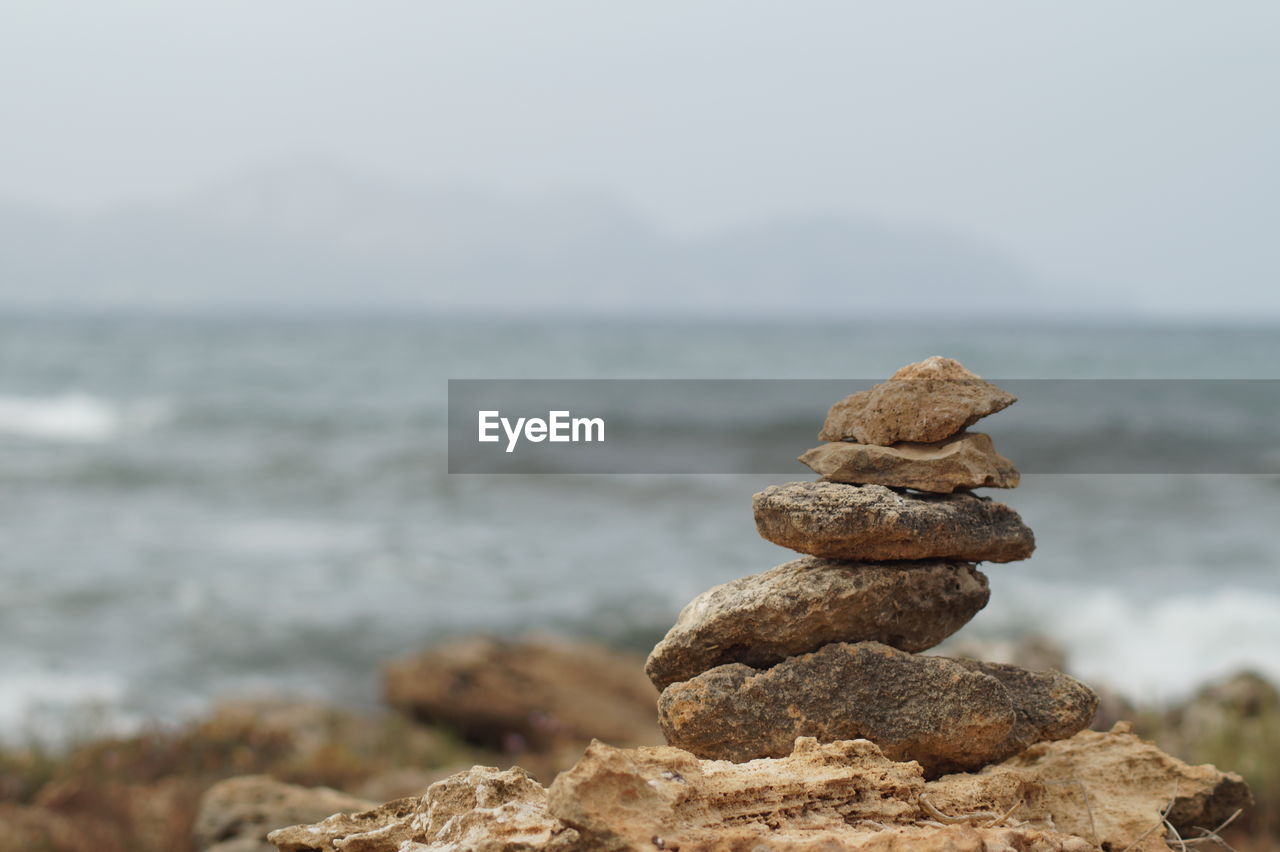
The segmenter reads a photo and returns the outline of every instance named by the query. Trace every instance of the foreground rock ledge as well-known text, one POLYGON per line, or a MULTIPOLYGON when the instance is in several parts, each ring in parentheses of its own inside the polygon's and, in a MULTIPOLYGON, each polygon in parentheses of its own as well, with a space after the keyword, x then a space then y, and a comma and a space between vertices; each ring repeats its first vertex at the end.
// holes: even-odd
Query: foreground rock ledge
POLYGON ((723 664, 739 662, 759 669, 834 642, 876 641, 913 653, 933 647, 962 627, 988 603, 988 578, 969 563, 940 561, 868 564, 804 557, 764 572, 719 585, 698 596, 681 611, 676 623, 649 656, 645 670, 659 690, 723 664))
POLYGON ((905 494, 880 485, 854 485, 826 482, 795 482, 766 488, 752 497, 757 531, 767 540, 799 552, 827 558, 866 561, 953 559, 972 562, 1008 562, 1028 558, 1035 549, 1034 534, 1007 505, 968 494, 905 494))
POLYGON ((805 452, 798 460, 828 481, 855 484, 874 484, 943 493, 982 487, 1016 488, 1021 478, 1012 462, 997 453, 989 436, 977 432, 960 434, 934 443, 903 443, 887 446, 839 442, 827 443, 805 452))
POLYGON ((1015 397, 969 371, 955 360, 934 356, 923 361, 905 366, 893 374, 889 380, 868 390, 853 394, 832 406, 818 438, 824 441, 854 441, 865 444, 889 445, 899 442, 936 442, 956 434, 986 416, 1004 409, 1016 401, 1015 397))
POLYGON ((830 644, 815 652, 793 657, 763 671, 740 664, 724 665, 668 687, 659 697, 659 719, 669 743, 704 758, 740 761, 787 755, 797 737, 814 737, 823 742, 860 738, 872 740, 892 759, 918 761, 929 776, 957 770, 971 770, 1006 759, 1035 742, 1069 737, 1089 724, 1097 708, 1097 697, 1087 686, 1059 672, 1033 672, 1006 665, 909 654, 875 642, 830 644))
POLYGON ((1250 792, 1238 776, 1180 762, 1117 726, 1111 733, 1083 732, 1068 740, 1037 745, 1013 759, 975 775, 951 775, 927 783, 917 763, 892 763, 869 741, 826 743, 800 738, 789 756, 740 764, 702 760, 674 747, 622 749, 595 742, 572 769, 559 775, 549 792, 520 771, 477 767, 433 785, 421 799, 404 799, 361 814, 333 816, 317 824, 277 830, 269 838, 283 852, 443 852, 449 850, 579 852, 583 850, 750 850, 762 844, 772 852, 827 850, 942 850, 1074 852, 1096 849, 1166 850, 1160 813, 1172 803, 1168 819, 1185 838, 1251 804, 1250 792))

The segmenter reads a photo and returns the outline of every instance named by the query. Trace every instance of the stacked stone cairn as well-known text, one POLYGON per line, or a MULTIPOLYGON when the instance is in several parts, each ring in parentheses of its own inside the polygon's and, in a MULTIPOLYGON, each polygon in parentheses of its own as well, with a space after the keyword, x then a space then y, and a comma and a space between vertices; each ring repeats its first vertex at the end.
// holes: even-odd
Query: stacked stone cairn
POLYGON ((806 555, 771 570, 714 587, 693 600, 648 658, 645 671, 659 690, 659 720, 668 742, 703 758, 739 761, 791 755, 797 736, 824 741, 868 739, 894 761, 917 761, 930 777, 1001 762, 1036 742, 1069 738, 1092 722, 1098 698, 1087 686, 1057 671, 1032 671, 1010 665, 921 654, 963 627, 989 600, 988 580, 975 563, 1025 560, 1034 550, 1033 534, 1010 507, 973 493, 973 488, 1017 486, 1020 474, 983 433, 965 431, 975 422, 1016 402, 1014 397, 951 360, 936 356, 900 369, 889 381, 841 400, 831 408, 819 437, 827 442, 799 458, 822 478, 773 486, 753 496, 756 525, 763 538, 806 555))

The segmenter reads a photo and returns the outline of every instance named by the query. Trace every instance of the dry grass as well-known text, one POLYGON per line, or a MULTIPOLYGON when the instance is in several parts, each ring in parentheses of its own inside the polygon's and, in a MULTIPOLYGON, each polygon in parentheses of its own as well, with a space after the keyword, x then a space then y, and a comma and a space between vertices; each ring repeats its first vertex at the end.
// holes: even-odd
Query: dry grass
POLYGON ((191 831, 201 794, 214 782, 233 775, 265 773, 291 783, 351 790, 379 774, 404 767, 427 768, 494 761, 495 757, 465 746, 444 732, 415 726, 393 715, 369 719, 303 705, 302 719, 282 720, 280 712, 262 714, 241 706, 181 728, 155 728, 132 736, 88 738, 59 752, 36 745, 0 752, 0 852, 182 852, 191 848, 191 831))
MULTIPOLYGON (((81 735, 72 747, 58 751, 36 745, 0 751, 0 852, 180 852, 191 849, 191 829, 201 795, 214 782, 234 775, 262 773, 305 786, 325 785, 352 792, 384 773, 403 768, 455 767, 477 763, 508 765, 516 758, 476 749, 438 729, 419 726, 394 715, 366 718, 306 704, 268 706, 230 706, 195 724, 169 728, 157 727, 128 737, 81 735)), ((1217 833, 1238 852, 1280 851, 1280 694, 1260 679, 1241 676, 1209 687, 1182 708, 1137 713, 1136 730, 1179 758, 1239 772, 1251 785, 1258 804, 1217 833)), ((550 756, 520 755, 518 760, 549 782, 550 756), (537 772, 539 758, 547 764, 537 772)), ((1219 848, 1215 838, 1184 838, 1188 849, 1219 848)))

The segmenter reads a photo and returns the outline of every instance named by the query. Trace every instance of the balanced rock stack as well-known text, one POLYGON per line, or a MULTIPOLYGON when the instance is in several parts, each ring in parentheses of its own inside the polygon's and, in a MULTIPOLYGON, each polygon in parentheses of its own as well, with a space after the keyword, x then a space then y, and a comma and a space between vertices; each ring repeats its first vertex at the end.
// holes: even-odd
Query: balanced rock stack
POLYGON ((668 742, 704 758, 738 761, 791 755, 797 737, 815 737, 820 743, 868 738, 892 761, 917 760, 929 777, 1003 761, 1036 742, 1068 738, 1090 724, 1098 699, 1088 687, 1061 673, 1031 671, 1008 665, 920 654, 965 625, 989 600, 988 580, 974 563, 1024 560, 1034 551, 1034 536, 1011 508, 971 492, 977 487, 1016 487, 1019 472, 996 452, 989 437, 966 428, 1015 402, 1014 397, 949 359, 934 357, 901 369, 887 382, 839 401, 831 408, 819 438, 828 442, 799 457, 822 479, 770 487, 754 496, 756 527, 765 539, 808 555, 784 565, 710 589, 689 603, 647 660, 646 672, 660 691, 659 718, 668 742))
POLYGON ((1213 838, 1253 800, 1241 776, 1176 761, 1119 723, 1108 733, 1084 730, 1098 704, 1090 689, 1061 673, 920 654, 963 626, 988 600, 988 581, 974 563, 1013 561, 1031 555, 1033 534, 1010 508, 970 493, 975 487, 1015 487, 1019 475, 983 435, 964 431, 976 421, 1013 403, 1014 398, 946 359, 932 358, 897 372, 889 382, 835 404, 821 434, 827 443, 802 457, 823 479, 769 488, 755 496, 756 521, 763 537, 808 555, 782 566, 711 589, 691 602, 647 661, 646 672, 660 690, 659 717, 670 746, 619 748, 597 741, 546 789, 522 770, 476 767, 435 783, 422 796, 269 834, 279 852, 447 852, 471 850, 543 852, 772 850, 779 852, 920 850, 924 852, 1059 852, 1180 850, 1213 838))

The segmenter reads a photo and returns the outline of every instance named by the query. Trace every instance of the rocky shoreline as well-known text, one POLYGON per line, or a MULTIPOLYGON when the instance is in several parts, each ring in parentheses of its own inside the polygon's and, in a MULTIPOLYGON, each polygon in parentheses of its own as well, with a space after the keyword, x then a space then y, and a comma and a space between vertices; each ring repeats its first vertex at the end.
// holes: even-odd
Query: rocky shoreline
MULTIPOLYGON (((456 807, 468 783, 519 767, 532 797, 583 758, 595 733, 555 723, 558 715, 588 687, 574 665, 576 648, 589 658, 606 658, 615 675, 645 687, 642 699, 627 697, 619 717, 648 712, 644 725, 627 734, 629 743, 661 744, 651 687, 641 671, 642 658, 578 641, 537 637, 521 641, 479 636, 448 642, 387 665, 388 673, 416 658, 420 670, 441 672, 440 684, 476 685, 466 701, 491 705, 487 727, 473 727, 467 735, 436 716, 436 701, 370 716, 298 700, 235 701, 221 705, 206 717, 175 729, 155 729, 132 736, 94 738, 56 755, 18 748, 0 750, 0 849, 87 852, 206 850, 217 852, 271 852, 266 835, 289 825, 320 823, 336 812, 373 812, 364 824, 395 819, 377 802, 400 802, 401 815, 419 807, 426 794, 439 803, 446 789, 454 804, 437 804, 437 815, 456 807), (561 738, 521 739, 533 723, 563 731, 561 738), (486 679, 477 667, 505 672, 507 677, 486 679), (485 649, 484 653, 457 654, 458 647, 485 649), (444 788, 429 793, 434 783, 453 778, 444 788)), ((1280 690, 1256 676, 1243 674, 1208 685, 1184 703, 1169 707, 1104 706, 1094 727, 1110 730, 1116 717, 1133 718, 1136 733, 1192 764, 1211 762, 1239 769, 1259 800, 1222 833, 1236 849, 1269 849, 1280 832, 1280 783, 1273 755, 1280 752, 1280 690)), ((1019 643, 952 642, 947 653, 1007 657, 1027 667, 1059 662, 1060 652, 1035 638, 1019 643)), ((972 801, 942 798, 927 780, 924 801, 949 818, 966 812, 972 801)), ((972 838, 981 826, 944 822, 959 848, 983 848, 972 838)), ((1124 750, 1112 745, 1112 755, 1134 754, 1139 740, 1126 733, 1124 750)), ((1081 786, 1054 782, 1045 790, 1070 795, 1081 786)), ((890 836, 911 835, 931 826, 903 825, 890 836)), ((1112 769, 1099 761, 1095 774, 1104 779, 1112 769)), ((777 766, 768 760, 730 766, 777 766)), ((616 748, 637 758, 646 750, 616 748)), ((1066 803, 1082 807, 1084 792, 1066 803)), ((1087 730, 1058 745, 1084 740, 1087 730)), ((549 824, 555 816, 539 810, 541 820, 549 824)), ((1006 762, 1012 771, 1026 754, 1006 762)), ((1021 806, 1011 819, 1028 819, 1021 806)))
POLYGON ((667 746, 624 748, 596 741, 546 789, 518 770, 474 769, 434 785, 422 796, 269 834, 280 852, 492 850, 809 849, 1152 850, 1212 839, 1254 802, 1244 778, 1208 765, 1190 767, 1136 737, 1123 721, 1107 732, 1086 731, 1100 703, 1092 689, 1059 671, 920 654, 961 627, 987 602, 990 587, 973 563, 1025 560, 1036 548, 1032 532, 1011 508, 971 492, 974 487, 1016 487, 1019 474, 986 437, 966 429, 1017 400, 952 360, 936 357, 900 369, 887 382, 834 403, 819 434, 826 444, 801 456, 823 479, 769 487, 753 497, 754 518, 761 537, 813 557, 709 590, 686 607, 647 660, 646 671, 660 692, 656 708, 667 746))
MULTIPOLYGON (((386 665, 383 694, 395 723, 260 706, 223 709, 220 723, 156 756, 144 740, 127 757, 142 777, 131 786, 117 783, 126 754, 108 753, 93 787, 73 765, 0 803, 0 835, 29 849, 194 849, 221 852, 398 852, 634 850, 1036 850, 1062 852, 1179 849, 1223 841, 1255 800, 1245 777, 1208 764, 1190 765, 1137 735, 1116 706, 1105 707, 1106 730, 1098 730, 1099 694, 1053 665, 1023 665, 932 653, 987 605, 992 583, 977 563, 1025 560, 1036 548, 1033 534, 1012 509, 972 490, 1017 487, 1019 473, 986 436, 967 429, 1016 399, 948 359, 930 358, 832 406, 819 436, 827 443, 800 456, 821 479, 768 487, 752 501, 757 529, 768 540, 803 553, 801 558, 708 590, 692 600, 646 660, 563 640, 460 639, 386 665), (90 842, 64 814, 106 790, 117 796, 90 842), (164 819, 164 794, 191 811, 186 826, 164 819), (112 836, 109 815, 131 813, 128 831, 112 836), (140 843, 145 817, 160 825, 140 843)), ((1249 714, 1280 721, 1280 696, 1264 684, 1218 696, 1234 717, 1182 711, 1187 726, 1220 733, 1249 714)), ((1271 743, 1280 727, 1257 722, 1247 744, 1271 743)), ((1275 829, 1269 818, 1244 817, 1257 837, 1275 829)), ((1274 777, 1256 768, 1271 803, 1274 777)))

